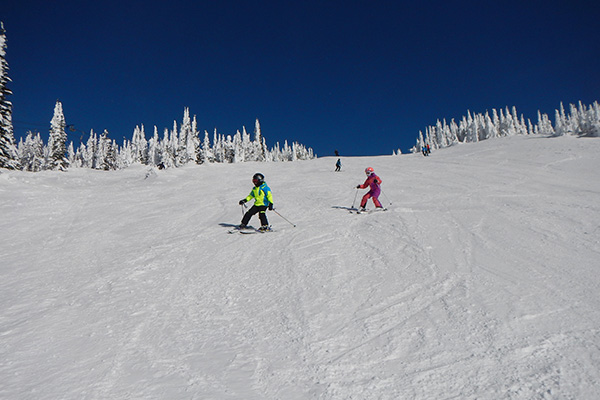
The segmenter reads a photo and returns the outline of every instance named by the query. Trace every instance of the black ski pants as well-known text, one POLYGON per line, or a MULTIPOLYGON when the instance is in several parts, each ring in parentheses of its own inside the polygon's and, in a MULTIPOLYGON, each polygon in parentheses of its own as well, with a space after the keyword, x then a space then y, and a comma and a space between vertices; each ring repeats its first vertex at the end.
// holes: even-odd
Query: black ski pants
POLYGON ((244 225, 248 225, 249 222, 252 217, 253 216, 258 213, 259 214, 259 218, 262 226, 264 226, 268 225, 268 220, 266 214, 267 206, 258 206, 254 205, 245 213, 241 222, 244 225))

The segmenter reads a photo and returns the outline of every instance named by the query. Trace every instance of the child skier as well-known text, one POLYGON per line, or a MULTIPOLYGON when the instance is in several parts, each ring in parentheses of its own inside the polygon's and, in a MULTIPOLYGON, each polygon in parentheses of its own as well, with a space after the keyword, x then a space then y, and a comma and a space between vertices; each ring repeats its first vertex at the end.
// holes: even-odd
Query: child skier
POLYGON ((254 205, 244 214, 239 229, 246 229, 251 217, 258 213, 261 224, 260 231, 266 231, 270 230, 266 214, 267 209, 272 210, 274 209, 273 204, 273 199, 271 190, 268 185, 264 181, 264 175, 260 173, 256 173, 253 177, 252 181, 255 186, 247 197, 239 201, 240 206, 252 199, 255 199, 254 205))
POLYGON ((365 211, 367 202, 371 197, 377 209, 383 209, 383 208, 378 198, 381 192, 380 185, 383 181, 374 173, 374 169, 371 167, 367 167, 365 171, 367 178, 363 184, 357 186, 357 189, 362 189, 370 187, 369 192, 364 195, 361 201, 360 208, 361 206, 361 211, 365 211))

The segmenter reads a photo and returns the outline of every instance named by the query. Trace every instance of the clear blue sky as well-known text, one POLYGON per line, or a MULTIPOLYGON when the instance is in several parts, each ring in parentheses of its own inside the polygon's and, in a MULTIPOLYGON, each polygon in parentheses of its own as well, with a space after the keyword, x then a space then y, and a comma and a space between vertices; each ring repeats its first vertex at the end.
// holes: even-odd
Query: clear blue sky
MULTIPOLYGON (((0 19, 4 22, 8 40, 7 58, 10 69, 15 136, 20 137, 29 129, 38 130, 46 141, 55 101, 61 99, 67 122, 86 132, 107 130, 118 143, 131 138, 135 125, 144 124, 149 135, 156 124, 161 132, 182 119, 184 106, 197 116, 199 129, 233 134, 244 126, 251 132, 258 117, 269 146, 287 139, 313 148, 319 156, 331 155, 336 148, 343 155, 386 155, 399 148, 405 153, 415 142, 419 131, 441 119, 459 119, 470 110, 476 113, 512 106, 535 122, 538 109, 552 117, 561 102, 590 104, 600 98, 600 4, 597 0, 499 1, 262 1, 49 1, 5 0, 0 8, 0 19)), ((70 134, 69 140, 79 140, 80 133, 70 134)))

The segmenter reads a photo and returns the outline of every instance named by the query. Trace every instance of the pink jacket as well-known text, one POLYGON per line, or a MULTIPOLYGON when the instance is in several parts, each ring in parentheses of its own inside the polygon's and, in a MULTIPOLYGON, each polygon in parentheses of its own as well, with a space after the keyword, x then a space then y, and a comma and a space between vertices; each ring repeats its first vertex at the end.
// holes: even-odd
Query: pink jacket
POLYGON ((380 191, 380 187, 379 186, 382 182, 382 181, 377 175, 373 173, 367 178, 363 184, 359 186, 362 189, 366 188, 370 186, 370 192, 378 195, 380 191))

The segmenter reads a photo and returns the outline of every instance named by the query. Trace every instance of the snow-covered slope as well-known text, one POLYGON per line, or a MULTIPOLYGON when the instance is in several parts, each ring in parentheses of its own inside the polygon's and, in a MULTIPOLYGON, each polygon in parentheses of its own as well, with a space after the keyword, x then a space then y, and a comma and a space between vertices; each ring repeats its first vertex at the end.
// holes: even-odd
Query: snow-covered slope
POLYGON ((600 139, 514 137, 456 146, 425 157, 418 155, 343 159, 343 172, 333 173, 335 158, 290 163, 207 165, 151 172, 140 166, 110 173, 89 170, 31 173, 2 171, 0 181, 0 399, 470 399, 600 399, 600 139), (236 203, 251 190, 251 176, 260 170, 273 190, 277 211, 296 224, 295 228, 272 212, 268 214, 276 233, 249 235, 227 235, 228 225, 240 222, 241 208, 236 203), (366 166, 372 166, 384 181, 382 201, 390 211, 356 216, 343 209, 352 205, 366 166))

